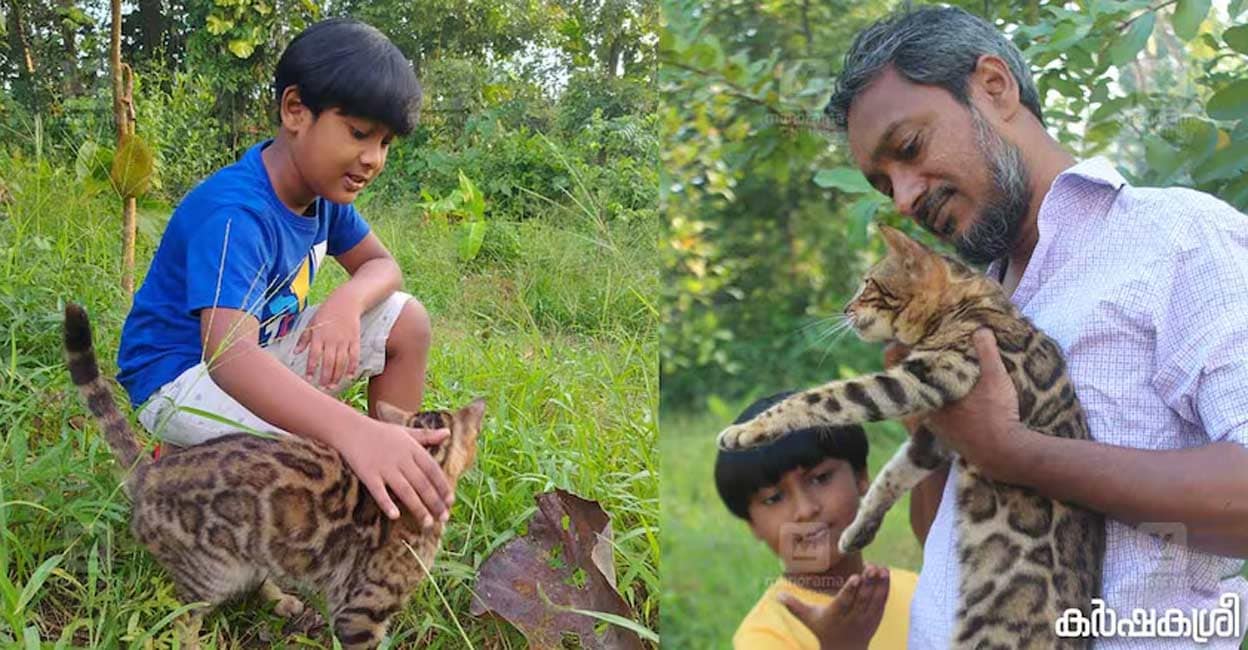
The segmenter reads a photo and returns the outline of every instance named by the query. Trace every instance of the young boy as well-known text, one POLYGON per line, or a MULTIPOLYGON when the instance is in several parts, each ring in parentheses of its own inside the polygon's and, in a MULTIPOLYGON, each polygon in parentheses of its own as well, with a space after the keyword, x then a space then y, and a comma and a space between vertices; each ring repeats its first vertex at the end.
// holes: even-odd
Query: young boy
POLYGON ((361 374, 369 376, 368 402, 371 415, 382 400, 409 411, 420 410, 431 334, 428 315, 418 301, 399 291, 403 279, 394 259, 351 204, 363 188, 382 171, 391 140, 413 129, 422 92, 409 62, 381 32, 356 20, 334 19, 312 25, 292 41, 278 61, 274 85, 281 123, 274 139, 252 146, 237 163, 221 169, 190 191, 174 212, 124 326, 119 353, 120 380, 135 406, 146 403, 138 418, 146 428, 174 445, 192 445, 239 430, 233 421, 255 430, 296 434, 328 444, 340 453, 390 518, 400 515, 386 488, 426 527, 446 518, 452 495, 445 477, 423 445, 439 443, 448 432, 415 430, 370 419, 332 396, 361 374), (352 276, 317 307, 304 308, 313 277, 328 254, 352 276), (216 420, 178 407, 216 414, 216 420))
MULTIPOLYGON (((765 543, 784 563, 785 573, 771 585, 741 623, 734 636, 734 647, 740 650, 818 649, 889 650, 906 648, 910 602, 918 576, 909 571, 864 565, 860 553, 842 556, 837 548, 838 537, 853 519, 869 485, 866 464, 868 445, 862 427, 820 428, 795 431, 771 444, 740 451, 718 453, 714 475, 718 491, 728 510, 748 523, 754 535, 765 543)), ((793 393, 786 392, 753 402, 735 421, 745 422, 793 393)))

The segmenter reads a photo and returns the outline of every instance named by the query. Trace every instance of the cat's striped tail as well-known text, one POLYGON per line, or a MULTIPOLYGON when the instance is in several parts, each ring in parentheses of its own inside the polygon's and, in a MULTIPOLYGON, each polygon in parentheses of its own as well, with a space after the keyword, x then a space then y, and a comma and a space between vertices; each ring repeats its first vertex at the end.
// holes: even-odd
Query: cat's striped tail
POLYGON ((132 468, 141 457, 144 463, 149 462, 142 454, 136 435, 123 415, 118 409, 110 387, 100 374, 93 346, 90 324, 86 313, 81 306, 68 302, 65 308, 64 341, 67 364, 73 383, 77 386, 89 409, 101 424, 108 444, 123 467, 132 468))

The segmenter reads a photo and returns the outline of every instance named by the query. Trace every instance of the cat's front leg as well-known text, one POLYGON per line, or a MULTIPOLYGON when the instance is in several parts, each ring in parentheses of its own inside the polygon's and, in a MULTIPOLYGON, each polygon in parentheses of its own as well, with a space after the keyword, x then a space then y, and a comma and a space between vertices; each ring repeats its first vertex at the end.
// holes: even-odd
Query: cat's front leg
POLYGON ((839 380, 791 396, 747 422, 728 427, 718 435, 719 448, 727 450, 746 448, 766 443, 792 431, 815 426, 843 426, 903 417, 934 410, 963 397, 978 380, 979 367, 971 357, 956 351, 913 353, 901 363, 885 371, 849 380, 839 380))
POLYGON ((951 458, 952 454, 925 426, 921 426, 910 440, 906 441, 883 468, 872 483, 861 503, 853 521, 842 533, 838 545, 842 554, 861 550, 874 539, 888 511, 902 496, 913 488, 944 462, 951 458))

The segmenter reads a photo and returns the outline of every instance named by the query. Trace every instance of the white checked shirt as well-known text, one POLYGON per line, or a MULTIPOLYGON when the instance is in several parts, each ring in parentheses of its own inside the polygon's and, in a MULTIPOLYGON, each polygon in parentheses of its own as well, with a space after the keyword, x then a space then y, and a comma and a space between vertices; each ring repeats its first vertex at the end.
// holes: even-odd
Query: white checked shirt
MULTIPOLYGON (((1183 188, 1138 188, 1130 186, 1108 161, 1097 157, 1074 166, 1056 177, 1038 212, 1039 239, 1012 301, 1063 348, 1078 396, 1087 412, 1092 437, 1101 443, 1155 450, 1187 448, 1227 440, 1248 446, 1248 217, 1213 196, 1183 188)), ((1129 617, 1132 608, 1156 608, 1159 618, 1166 609, 1217 608, 1221 593, 1239 593, 1242 625, 1248 613, 1248 581, 1237 575, 1244 562, 1199 552, 1180 544, 1166 543, 1114 520, 1107 520, 1107 549, 1103 567, 1102 596, 1108 609, 1129 617)), ((954 627, 959 579, 955 537, 956 465, 952 470, 925 545, 923 566, 911 607, 910 648, 949 648, 954 627)), ((1096 648, 1190 647, 1191 639, 1148 640, 1112 637, 1097 639, 1096 648)), ((1239 640, 1211 639, 1204 648, 1239 648, 1239 640)), ((987 272, 998 278, 996 263, 987 272)))

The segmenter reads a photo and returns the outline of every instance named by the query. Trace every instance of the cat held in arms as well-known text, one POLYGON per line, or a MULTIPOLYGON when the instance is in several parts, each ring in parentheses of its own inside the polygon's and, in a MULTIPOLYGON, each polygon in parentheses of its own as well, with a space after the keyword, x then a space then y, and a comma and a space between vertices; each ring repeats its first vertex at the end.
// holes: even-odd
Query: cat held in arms
MULTIPOLYGON (((829 383, 794 395, 747 422, 724 429, 718 439, 721 449, 738 449, 766 443, 794 430, 815 426, 839 426, 926 414, 964 397, 976 383, 981 372, 971 335, 980 327, 994 332, 1004 366, 1018 394, 1020 422, 1039 433, 1073 439, 1090 439, 1086 416, 1077 398, 1058 345, 1022 316, 996 283, 954 259, 938 254, 893 228, 880 227, 889 253, 867 272, 859 290, 844 310, 859 337, 869 342, 896 341, 910 348, 904 360, 883 372, 829 383)), ((1030 489, 991 480, 944 445, 921 423, 873 481, 854 519, 839 538, 841 552, 859 551, 874 538, 889 507, 945 461, 958 463, 956 528, 961 575, 953 648, 1087 648, 1089 640, 1057 638, 1054 624, 1069 607, 1090 614, 1091 600, 1099 596, 1105 541, 1103 516, 1075 505, 1045 497, 1030 489)))
MULTIPOLYGON (((427 531, 407 512, 394 522, 387 518, 339 454, 327 446, 292 435, 259 436, 240 432, 164 455, 154 461, 143 454, 133 431, 117 407, 110 388, 99 372, 86 312, 70 303, 65 308, 65 346, 69 371, 122 467, 129 470, 123 485, 133 504, 132 532, 167 570, 183 603, 204 601, 213 606, 258 587, 280 615, 293 617, 303 613, 304 604, 277 585, 312 587, 326 596, 335 636, 346 649, 376 648, 381 642, 390 618, 402 608, 433 562, 445 527, 440 521, 427 531)), ((485 403, 479 399, 458 410, 407 413, 389 405, 379 405, 379 414, 384 420, 416 428, 449 428, 450 437, 430 452, 453 486, 474 461, 485 403)), ((182 619, 183 647, 196 648, 205 609, 196 607, 182 619)))

